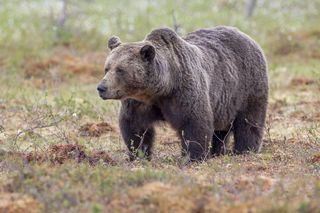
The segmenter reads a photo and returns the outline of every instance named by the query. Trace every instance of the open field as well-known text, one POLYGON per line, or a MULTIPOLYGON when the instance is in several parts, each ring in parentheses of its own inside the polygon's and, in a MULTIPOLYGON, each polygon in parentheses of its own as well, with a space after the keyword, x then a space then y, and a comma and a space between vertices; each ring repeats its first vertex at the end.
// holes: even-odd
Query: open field
POLYGON ((61 5, 58 1, 25 1, 17 6, 17 1, 0 1, 0 201, 0 212, 59 212, 278 212, 320 212, 320 5, 320 1, 281 1, 274 3, 260 1, 253 17, 249 20, 243 17, 243 1, 222 0, 197 3, 190 1, 162 1, 158 3, 139 0, 139 4, 134 4, 129 1, 112 1, 107 5, 102 1, 70 1, 69 9, 70 15, 63 28, 55 27, 61 5), (118 101, 101 101, 96 91, 96 85, 103 74, 103 63, 107 54, 106 47, 107 36, 117 34, 125 41, 142 40, 151 29, 160 26, 173 26, 172 11, 174 12, 182 34, 195 29, 223 24, 236 26, 257 40, 265 50, 269 63, 270 99, 262 153, 236 156, 223 156, 214 158, 202 163, 187 164, 180 154, 180 145, 174 132, 164 124, 158 125, 154 155, 151 161, 141 160, 127 162, 126 149, 119 132, 117 117, 119 106, 118 101), (119 14, 124 6, 130 9, 119 14), (41 8, 46 8, 36 13, 41 8))

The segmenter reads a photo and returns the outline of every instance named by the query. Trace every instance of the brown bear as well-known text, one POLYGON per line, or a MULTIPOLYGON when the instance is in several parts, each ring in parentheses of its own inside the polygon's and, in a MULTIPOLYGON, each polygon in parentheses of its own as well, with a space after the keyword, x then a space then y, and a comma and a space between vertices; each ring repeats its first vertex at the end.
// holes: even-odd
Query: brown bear
POLYGON ((224 154, 225 146, 231 131, 235 138, 234 153, 256 152, 260 150, 268 100, 268 81, 266 60, 263 51, 255 41, 235 28, 219 26, 209 29, 202 29, 189 33, 185 37, 181 37, 172 30, 167 28, 154 29, 142 42, 121 43, 119 37, 113 37, 109 40, 108 45, 111 51, 105 62, 105 75, 97 89, 102 99, 121 99, 121 108, 119 121, 122 136, 128 148, 130 159, 134 160, 139 152, 150 158, 155 133, 154 124, 159 121, 166 121, 176 130, 181 139, 183 154, 187 154, 191 160, 202 160, 214 155, 224 154))

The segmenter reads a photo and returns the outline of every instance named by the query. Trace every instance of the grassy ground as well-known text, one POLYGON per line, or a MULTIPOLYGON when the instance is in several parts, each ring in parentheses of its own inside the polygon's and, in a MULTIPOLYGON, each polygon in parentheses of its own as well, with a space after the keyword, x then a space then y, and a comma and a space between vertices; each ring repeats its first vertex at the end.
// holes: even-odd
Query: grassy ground
POLYGON ((225 1, 194 3, 183 1, 156 3, 144 0, 135 5, 129 1, 112 1, 107 7, 103 1, 94 1, 89 5, 84 1, 72 1, 69 10, 71 14, 64 29, 53 28, 59 12, 59 2, 52 1, 45 3, 35 0, 30 3, 24 2, 18 5, 16 1, 0 2, 1 35, 0 72, 0 212, 51 212, 320 212, 320 29, 317 24, 320 1, 313 1, 303 4, 298 1, 260 2, 253 18, 249 21, 242 17, 243 1, 225 1), (96 85, 103 74, 102 67, 105 57, 105 35, 118 34, 124 40, 142 39, 152 28, 165 25, 172 26, 172 12, 173 8, 182 33, 198 28, 224 24, 237 26, 257 40, 265 49, 269 63, 270 95, 268 114, 262 153, 237 156, 222 156, 197 164, 186 164, 180 156, 180 146, 174 132, 166 125, 158 125, 155 152, 152 161, 139 160, 131 163, 127 161, 126 150, 119 133, 117 118, 119 103, 115 101, 102 101, 95 91, 96 85), (118 13, 125 5, 129 8, 128 13, 118 13), (105 20, 104 12, 114 16, 105 20), (195 18, 191 19, 186 15, 192 11, 195 18), (44 9, 37 13, 39 7, 44 9), (86 24, 80 25, 86 19, 86 24))

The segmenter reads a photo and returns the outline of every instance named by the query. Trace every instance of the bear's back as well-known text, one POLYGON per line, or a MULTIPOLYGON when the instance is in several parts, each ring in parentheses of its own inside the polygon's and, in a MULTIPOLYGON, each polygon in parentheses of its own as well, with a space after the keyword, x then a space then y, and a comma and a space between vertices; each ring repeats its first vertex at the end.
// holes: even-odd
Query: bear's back
POLYGON ((213 48, 218 48, 220 47, 226 50, 231 50, 236 53, 240 53, 245 54, 247 49, 259 47, 249 36, 248 36, 237 29, 232 27, 220 26, 216 26, 218 27, 204 29, 200 29, 196 31, 189 33, 183 39, 190 43, 200 47, 213 48))
MULTIPOLYGON (((267 66, 265 57, 263 51, 257 43, 247 35, 232 27, 218 26, 218 27, 207 29, 202 29, 189 33, 183 39, 190 44, 198 47, 205 55, 205 62, 209 67, 209 75, 214 75, 219 76, 219 75, 229 71, 231 75, 239 80, 243 86, 255 88, 251 83, 259 81, 263 83, 266 88, 267 86, 267 66), (214 73, 210 73, 210 71, 214 70, 214 73)), ((259 85, 260 88, 263 85, 259 85)))

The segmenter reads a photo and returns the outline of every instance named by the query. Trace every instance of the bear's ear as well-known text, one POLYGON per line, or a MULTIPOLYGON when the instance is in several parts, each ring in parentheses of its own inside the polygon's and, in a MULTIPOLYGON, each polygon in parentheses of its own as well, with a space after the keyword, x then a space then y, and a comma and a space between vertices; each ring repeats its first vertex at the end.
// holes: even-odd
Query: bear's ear
POLYGON ((108 42, 108 48, 111 50, 117 47, 121 44, 120 38, 116 36, 114 36, 110 38, 108 42))
POLYGON ((149 61, 149 62, 153 60, 155 56, 155 48, 151 45, 147 45, 149 44, 145 45, 141 48, 140 53, 141 56, 143 61, 149 61))

